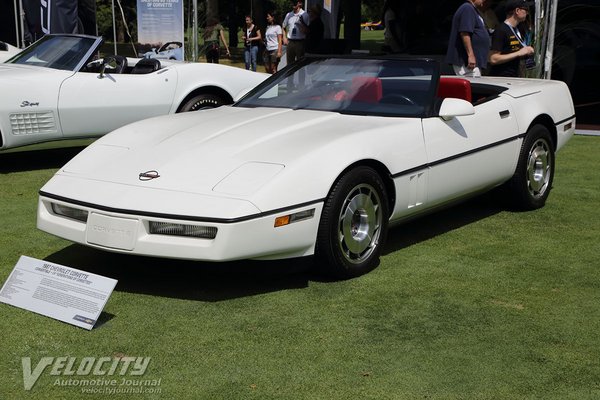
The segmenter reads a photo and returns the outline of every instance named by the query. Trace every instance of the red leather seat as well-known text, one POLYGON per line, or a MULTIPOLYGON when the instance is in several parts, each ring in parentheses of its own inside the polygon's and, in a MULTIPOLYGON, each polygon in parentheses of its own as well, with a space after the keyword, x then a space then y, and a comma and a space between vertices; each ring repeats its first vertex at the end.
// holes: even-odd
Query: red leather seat
POLYGON ((451 78, 441 77, 439 81, 437 96, 441 98, 455 98, 462 99, 467 101, 472 102, 472 96, 471 85, 469 81, 465 79, 459 78, 451 78))
POLYGON ((370 103, 377 103, 381 100, 382 96, 382 84, 380 79, 376 77, 371 77, 355 76, 352 80, 352 85, 351 92, 353 93, 352 100, 370 103))

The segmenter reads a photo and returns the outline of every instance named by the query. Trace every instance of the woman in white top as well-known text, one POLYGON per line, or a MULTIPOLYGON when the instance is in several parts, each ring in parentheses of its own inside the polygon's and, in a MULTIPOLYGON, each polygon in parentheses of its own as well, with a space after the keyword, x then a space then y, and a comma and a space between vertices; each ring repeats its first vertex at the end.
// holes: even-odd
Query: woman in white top
POLYGON ((282 54, 282 42, 283 32, 280 25, 276 24, 274 12, 268 12, 266 17, 267 21, 267 26, 265 34, 266 45, 266 49, 263 56, 266 72, 273 74, 278 71, 276 70, 282 54))

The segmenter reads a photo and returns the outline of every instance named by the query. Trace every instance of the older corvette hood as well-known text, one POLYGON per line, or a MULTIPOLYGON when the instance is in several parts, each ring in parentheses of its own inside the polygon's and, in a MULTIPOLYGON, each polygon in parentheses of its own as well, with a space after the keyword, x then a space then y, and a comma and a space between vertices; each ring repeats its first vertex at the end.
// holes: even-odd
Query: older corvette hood
POLYGON ((318 148, 322 149, 330 145, 340 138, 359 132, 382 129, 385 118, 343 115, 330 112, 282 109, 221 107, 217 109, 150 119, 129 125, 101 138, 68 163, 59 173, 85 179, 176 191, 244 198, 303 157, 318 148))

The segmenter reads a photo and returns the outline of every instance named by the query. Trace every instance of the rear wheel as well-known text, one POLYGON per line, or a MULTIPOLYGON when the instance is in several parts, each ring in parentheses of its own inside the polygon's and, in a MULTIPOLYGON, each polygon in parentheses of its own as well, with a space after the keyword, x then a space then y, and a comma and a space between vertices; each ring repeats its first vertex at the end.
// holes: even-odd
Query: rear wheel
POLYGON ((210 94, 200 94, 193 97, 189 100, 181 107, 180 112, 196 111, 201 109, 210 108, 214 108, 226 104, 226 101, 218 95, 210 94))
POLYGON ((384 184, 377 172, 368 167, 358 167, 344 174, 334 185, 325 203, 320 222, 317 238, 317 258, 324 267, 326 272, 337 278, 345 279, 359 276, 370 271, 378 266, 381 247, 386 237, 389 216, 387 194, 384 184))
POLYGON ((555 157, 553 143, 549 132, 547 128, 541 125, 534 125, 528 132, 522 146, 515 174, 509 183, 509 186, 513 202, 516 207, 525 210, 531 210, 543 207, 549 195, 552 186, 555 164, 555 157))

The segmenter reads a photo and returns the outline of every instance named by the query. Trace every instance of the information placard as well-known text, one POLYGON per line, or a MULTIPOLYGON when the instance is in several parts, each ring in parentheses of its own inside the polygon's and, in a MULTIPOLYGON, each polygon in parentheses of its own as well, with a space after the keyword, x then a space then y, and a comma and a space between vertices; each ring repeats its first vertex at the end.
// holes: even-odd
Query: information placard
POLYGON ((0 302, 8 304, 50 317, 91 331, 116 284, 117 280, 88 272, 25 256, 21 256, 17 264, 0 290, 0 302))

